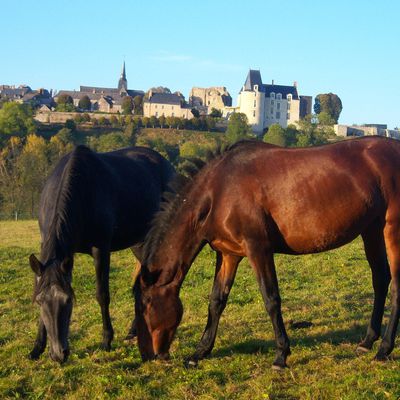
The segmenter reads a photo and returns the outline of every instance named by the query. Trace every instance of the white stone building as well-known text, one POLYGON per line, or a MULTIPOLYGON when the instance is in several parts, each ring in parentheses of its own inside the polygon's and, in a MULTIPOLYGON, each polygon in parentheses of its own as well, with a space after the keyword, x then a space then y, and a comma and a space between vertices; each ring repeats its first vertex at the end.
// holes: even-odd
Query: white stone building
POLYGON ((272 124, 278 124, 285 128, 290 124, 294 123, 305 116, 311 113, 312 96, 299 96, 296 82, 292 86, 276 85, 273 80, 271 84, 263 84, 259 70, 250 70, 246 80, 239 94, 237 107, 234 108, 235 111, 246 114, 254 132, 261 133, 272 124))

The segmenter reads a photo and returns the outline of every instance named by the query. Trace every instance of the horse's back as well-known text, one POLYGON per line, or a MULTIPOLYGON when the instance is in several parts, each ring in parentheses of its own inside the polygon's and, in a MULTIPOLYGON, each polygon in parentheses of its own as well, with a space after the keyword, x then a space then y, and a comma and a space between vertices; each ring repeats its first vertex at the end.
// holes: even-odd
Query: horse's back
POLYGON ((161 195, 173 175, 174 170, 167 160, 153 150, 139 147, 132 147, 106 153, 97 153, 84 146, 79 146, 61 159, 47 180, 41 196, 39 219, 42 237, 47 236, 53 225, 59 223, 60 215, 69 223, 78 215, 82 217, 73 224, 75 232, 79 230, 77 252, 89 252, 92 246, 99 246, 108 241, 112 250, 119 250, 133 245, 142 240, 146 233, 153 215, 158 209, 161 195))
MULTIPOLYGON (((240 146, 220 162, 216 171, 212 171, 215 180, 209 183, 220 189, 214 191, 213 207, 214 213, 210 220, 217 221, 231 221, 231 226, 228 230, 239 232, 245 236, 263 236, 276 251, 291 253, 309 253, 322 251, 342 245, 352 240, 366 229, 378 218, 385 219, 387 197, 393 198, 400 187, 399 165, 400 144, 395 141, 378 138, 369 138, 360 140, 351 140, 320 147, 300 149, 289 149, 253 144, 240 146)), ((228 236, 233 234, 226 232, 228 236)))

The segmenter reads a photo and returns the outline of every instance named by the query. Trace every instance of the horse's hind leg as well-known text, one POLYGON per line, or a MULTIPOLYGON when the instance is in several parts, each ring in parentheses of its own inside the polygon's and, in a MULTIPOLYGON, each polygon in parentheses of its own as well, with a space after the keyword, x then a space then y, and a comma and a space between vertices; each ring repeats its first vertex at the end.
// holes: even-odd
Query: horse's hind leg
POLYGON ((109 311, 110 296, 109 293, 109 280, 110 258, 110 253, 108 249, 92 248, 92 254, 94 258, 96 271, 96 296, 101 308, 103 327, 103 336, 102 349, 109 351, 111 348, 111 344, 114 334, 109 311))
POLYGON ((372 274, 372 279, 374 291, 374 301, 373 310, 370 323, 368 327, 366 336, 361 343, 359 343, 357 350, 363 352, 370 350, 372 348, 373 344, 381 335, 381 328, 384 309, 390 278, 390 272, 388 264, 382 227, 377 222, 372 227, 362 234, 366 256, 370 266, 372 274))
POLYGON ((391 279, 392 279, 391 288, 391 313, 387 327, 375 359, 381 360, 385 360, 393 350, 395 342, 396 333, 400 315, 400 222, 397 217, 397 213, 396 218, 388 219, 384 229, 384 235, 387 253, 389 259, 391 279))
POLYGON ((212 292, 210 298, 208 313, 208 319, 206 327, 195 352, 189 361, 189 365, 194 365, 199 360, 211 353, 215 340, 219 321, 222 313, 225 308, 232 285, 233 285, 237 269, 242 257, 225 254, 218 252, 217 257, 216 269, 215 274, 212 292))
POLYGON ((281 310, 281 301, 273 255, 271 252, 260 252, 259 247, 256 243, 254 247, 249 249, 248 258, 256 273, 257 278, 266 309, 271 319, 275 335, 277 349, 276 350, 276 357, 272 366, 275 369, 281 369, 287 367, 286 362, 287 356, 290 355, 290 344, 283 321, 281 310))

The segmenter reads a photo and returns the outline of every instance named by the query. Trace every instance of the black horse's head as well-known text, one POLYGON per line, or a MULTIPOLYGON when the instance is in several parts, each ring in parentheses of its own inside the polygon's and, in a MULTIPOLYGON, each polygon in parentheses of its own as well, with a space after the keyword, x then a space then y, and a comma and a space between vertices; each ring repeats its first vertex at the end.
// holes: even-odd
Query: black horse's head
POLYGON ((52 360, 62 363, 67 360, 69 354, 68 337, 70 320, 73 306, 73 291, 71 286, 72 276, 72 259, 66 258, 62 261, 56 260, 52 260, 44 265, 32 254, 29 259, 32 270, 35 272, 35 284, 33 300, 40 306, 40 310, 41 318, 46 329, 49 342, 49 353, 52 360))

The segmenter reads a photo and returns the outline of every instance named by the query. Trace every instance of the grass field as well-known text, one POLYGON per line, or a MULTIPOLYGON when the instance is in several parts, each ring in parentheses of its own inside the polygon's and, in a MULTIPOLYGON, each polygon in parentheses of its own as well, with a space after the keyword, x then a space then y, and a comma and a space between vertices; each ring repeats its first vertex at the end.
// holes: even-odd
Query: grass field
POLYGON ((283 372, 271 371, 274 352, 272 325, 265 312, 253 273, 246 260, 242 262, 226 309, 222 317, 214 350, 211 357, 201 362, 197 369, 185 369, 183 365, 184 358, 193 352, 206 323, 208 298, 212 283, 214 266, 214 255, 207 247, 200 255, 192 267, 182 289, 181 295, 185 310, 183 320, 173 344, 170 361, 141 363, 136 343, 127 343, 123 341, 133 314, 133 302, 130 290, 134 260, 129 250, 112 255, 111 292, 111 311, 115 332, 112 352, 100 351, 101 327, 100 311, 95 299, 94 268, 90 257, 79 255, 76 258, 73 284, 77 299, 72 318, 70 339, 71 355, 67 363, 61 366, 50 361, 47 351, 37 363, 26 358, 35 339, 38 307, 31 302, 33 275, 27 262, 30 252, 38 253, 39 237, 36 221, 20 222, 0 222, 0 398, 52 398, 88 399, 105 398, 134 399, 394 399, 400 399, 400 362, 399 339, 393 354, 393 360, 385 363, 373 362, 374 352, 361 356, 355 354, 356 345, 365 332, 373 302, 370 272, 359 239, 344 248, 318 255, 296 257, 276 256, 283 306, 283 314, 292 344, 292 354, 288 360, 290 368, 283 372), (303 329, 293 329, 290 322, 311 321, 313 326, 303 329))

